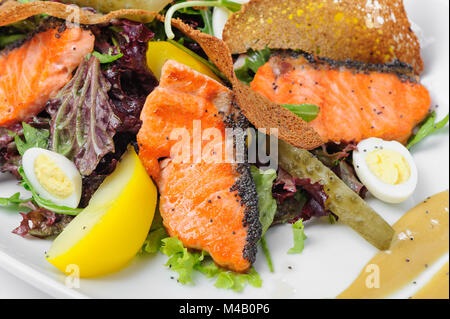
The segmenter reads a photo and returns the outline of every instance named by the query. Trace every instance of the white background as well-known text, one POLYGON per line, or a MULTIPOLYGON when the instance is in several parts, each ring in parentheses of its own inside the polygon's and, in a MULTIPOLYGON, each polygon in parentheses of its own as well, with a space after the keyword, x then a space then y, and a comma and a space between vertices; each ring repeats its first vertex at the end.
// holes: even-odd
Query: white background
POLYGON ((50 298, 50 296, 38 290, 21 280, 0 268, 0 299, 9 298, 18 298, 33 299, 50 298))

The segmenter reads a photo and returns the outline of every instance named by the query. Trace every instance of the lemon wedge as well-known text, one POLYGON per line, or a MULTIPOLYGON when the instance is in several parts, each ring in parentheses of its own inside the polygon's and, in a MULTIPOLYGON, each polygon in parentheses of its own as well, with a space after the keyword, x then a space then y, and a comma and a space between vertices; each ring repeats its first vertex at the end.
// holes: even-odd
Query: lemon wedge
POLYGON ((163 66, 167 60, 174 60, 187 66, 221 83, 221 81, 208 66, 203 63, 168 41, 151 41, 148 43, 147 58, 147 64, 150 69, 158 80, 160 79, 161 75, 161 71, 163 66))
POLYGON ((46 257, 49 262, 64 273, 71 273, 75 266, 81 278, 101 276, 120 270, 136 255, 144 242, 149 231, 154 216, 157 200, 157 189, 145 170, 133 148, 129 148, 114 172, 108 176, 91 198, 89 205, 74 219, 54 241, 46 257))

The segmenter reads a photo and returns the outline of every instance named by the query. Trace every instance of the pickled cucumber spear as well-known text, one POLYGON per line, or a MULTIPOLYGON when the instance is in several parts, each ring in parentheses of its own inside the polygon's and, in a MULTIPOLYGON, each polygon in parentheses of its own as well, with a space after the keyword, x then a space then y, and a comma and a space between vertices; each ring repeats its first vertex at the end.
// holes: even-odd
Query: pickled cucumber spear
POLYGON ((387 250, 390 246, 395 232, 393 228, 379 215, 359 196, 346 185, 340 178, 308 151, 296 148, 287 143, 279 140, 279 165, 285 170, 293 176, 302 179, 309 178, 312 183, 320 182, 328 196, 326 203, 326 209, 332 212, 339 217, 339 220, 351 227, 370 243, 381 250, 387 250))

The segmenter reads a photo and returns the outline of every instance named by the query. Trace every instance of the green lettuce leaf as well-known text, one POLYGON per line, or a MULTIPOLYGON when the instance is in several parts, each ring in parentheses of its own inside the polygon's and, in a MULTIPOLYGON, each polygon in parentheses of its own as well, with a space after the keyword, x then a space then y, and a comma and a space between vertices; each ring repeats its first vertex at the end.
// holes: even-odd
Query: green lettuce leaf
POLYGON ((276 200, 273 198, 272 193, 273 182, 274 182, 277 176, 275 169, 270 169, 265 171, 261 170, 255 166, 251 166, 251 172, 256 185, 256 189, 258 196, 258 203, 260 215, 260 220, 262 227, 262 234, 264 234, 271 225, 273 221, 277 208, 276 200))
POLYGON ((432 113, 425 121, 415 136, 411 138, 407 146, 408 150, 409 149, 416 144, 423 140, 427 136, 432 134, 436 131, 445 127, 449 120, 449 114, 443 119, 437 123, 435 122, 436 120, 436 112, 432 112, 432 113))
POLYGON ((221 268, 217 266, 206 252, 191 252, 183 246, 182 242, 177 237, 170 237, 162 240, 161 252, 168 256, 169 258, 166 264, 172 270, 179 274, 178 281, 183 284, 194 284, 193 275, 195 271, 204 275, 208 278, 216 278, 215 287, 225 289, 231 289, 238 292, 242 291, 247 283, 255 287, 261 287, 262 281, 256 270, 252 267, 248 274, 239 274, 221 268))
POLYGON ((299 254, 303 251, 304 247, 304 240, 307 238, 304 232, 304 227, 302 218, 292 225, 293 235, 294 247, 291 248, 288 252, 288 254, 299 254))

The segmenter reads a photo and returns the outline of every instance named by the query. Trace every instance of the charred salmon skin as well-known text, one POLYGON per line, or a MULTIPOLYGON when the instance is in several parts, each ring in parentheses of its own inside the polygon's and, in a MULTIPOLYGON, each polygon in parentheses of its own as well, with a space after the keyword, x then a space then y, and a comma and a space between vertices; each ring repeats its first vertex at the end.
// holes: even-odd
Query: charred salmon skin
POLYGON ((232 164, 225 161, 208 160, 203 157, 195 161, 193 149, 189 161, 181 161, 173 150, 179 141, 173 139, 171 135, 178 130, 188 133, 187 143, 192 143, 201 123, 202 142, 203 154, 223 149, 225 141, 225 128, 233 122, 232 115, 236 116, 237 110, 233 110, 232 92, 221 84, 210 78, 197 72, 182 64, 169 60, 164 65, 159 86, 149 95, 141 115, 142 127, 138 134, 139 155, 148 172, 156 180, 160 194, 160 210, 164 225, 169 235, 178 237, 187 248, 207 251, 217 264, 237 272, 246 272, 254 261, 256 253, 256 245, 261 235, 256 188, 250 172, 248 164, 232 164), (213 131, 217 140, 209 137, 213 131))
POLYGON ((294 56, 287 53, 273 56, 265 65, 260 68, 251 84, 251 88, 262 94, 274 102, 282 104, 316 104, 320 109, 318 117, 309 123, 318 133, 325 142, 357 142, 370 137, 374 137, 406 143, 415 128, 428 114, 431 104, 430 94, 426 88, 413 79, 390 72, 381 66, 373 65, 371 70, 362 70, 360 65, 355 69, 350 62, 333 65, 332 63, 313 61, 305 55, 294 56), (378 66, 380 70, 374 70, 378 66))
POLYGON ((49 99, 55 97, 59 90, 71 80, 72 73, 86 55, 94 49, 94 37, 90 31, 75 27, 62 30, 52 28, 35 35, 20 47, 0 53, 0 126, 7 126, 20 122, 40 113, 44 108, 49 99))

